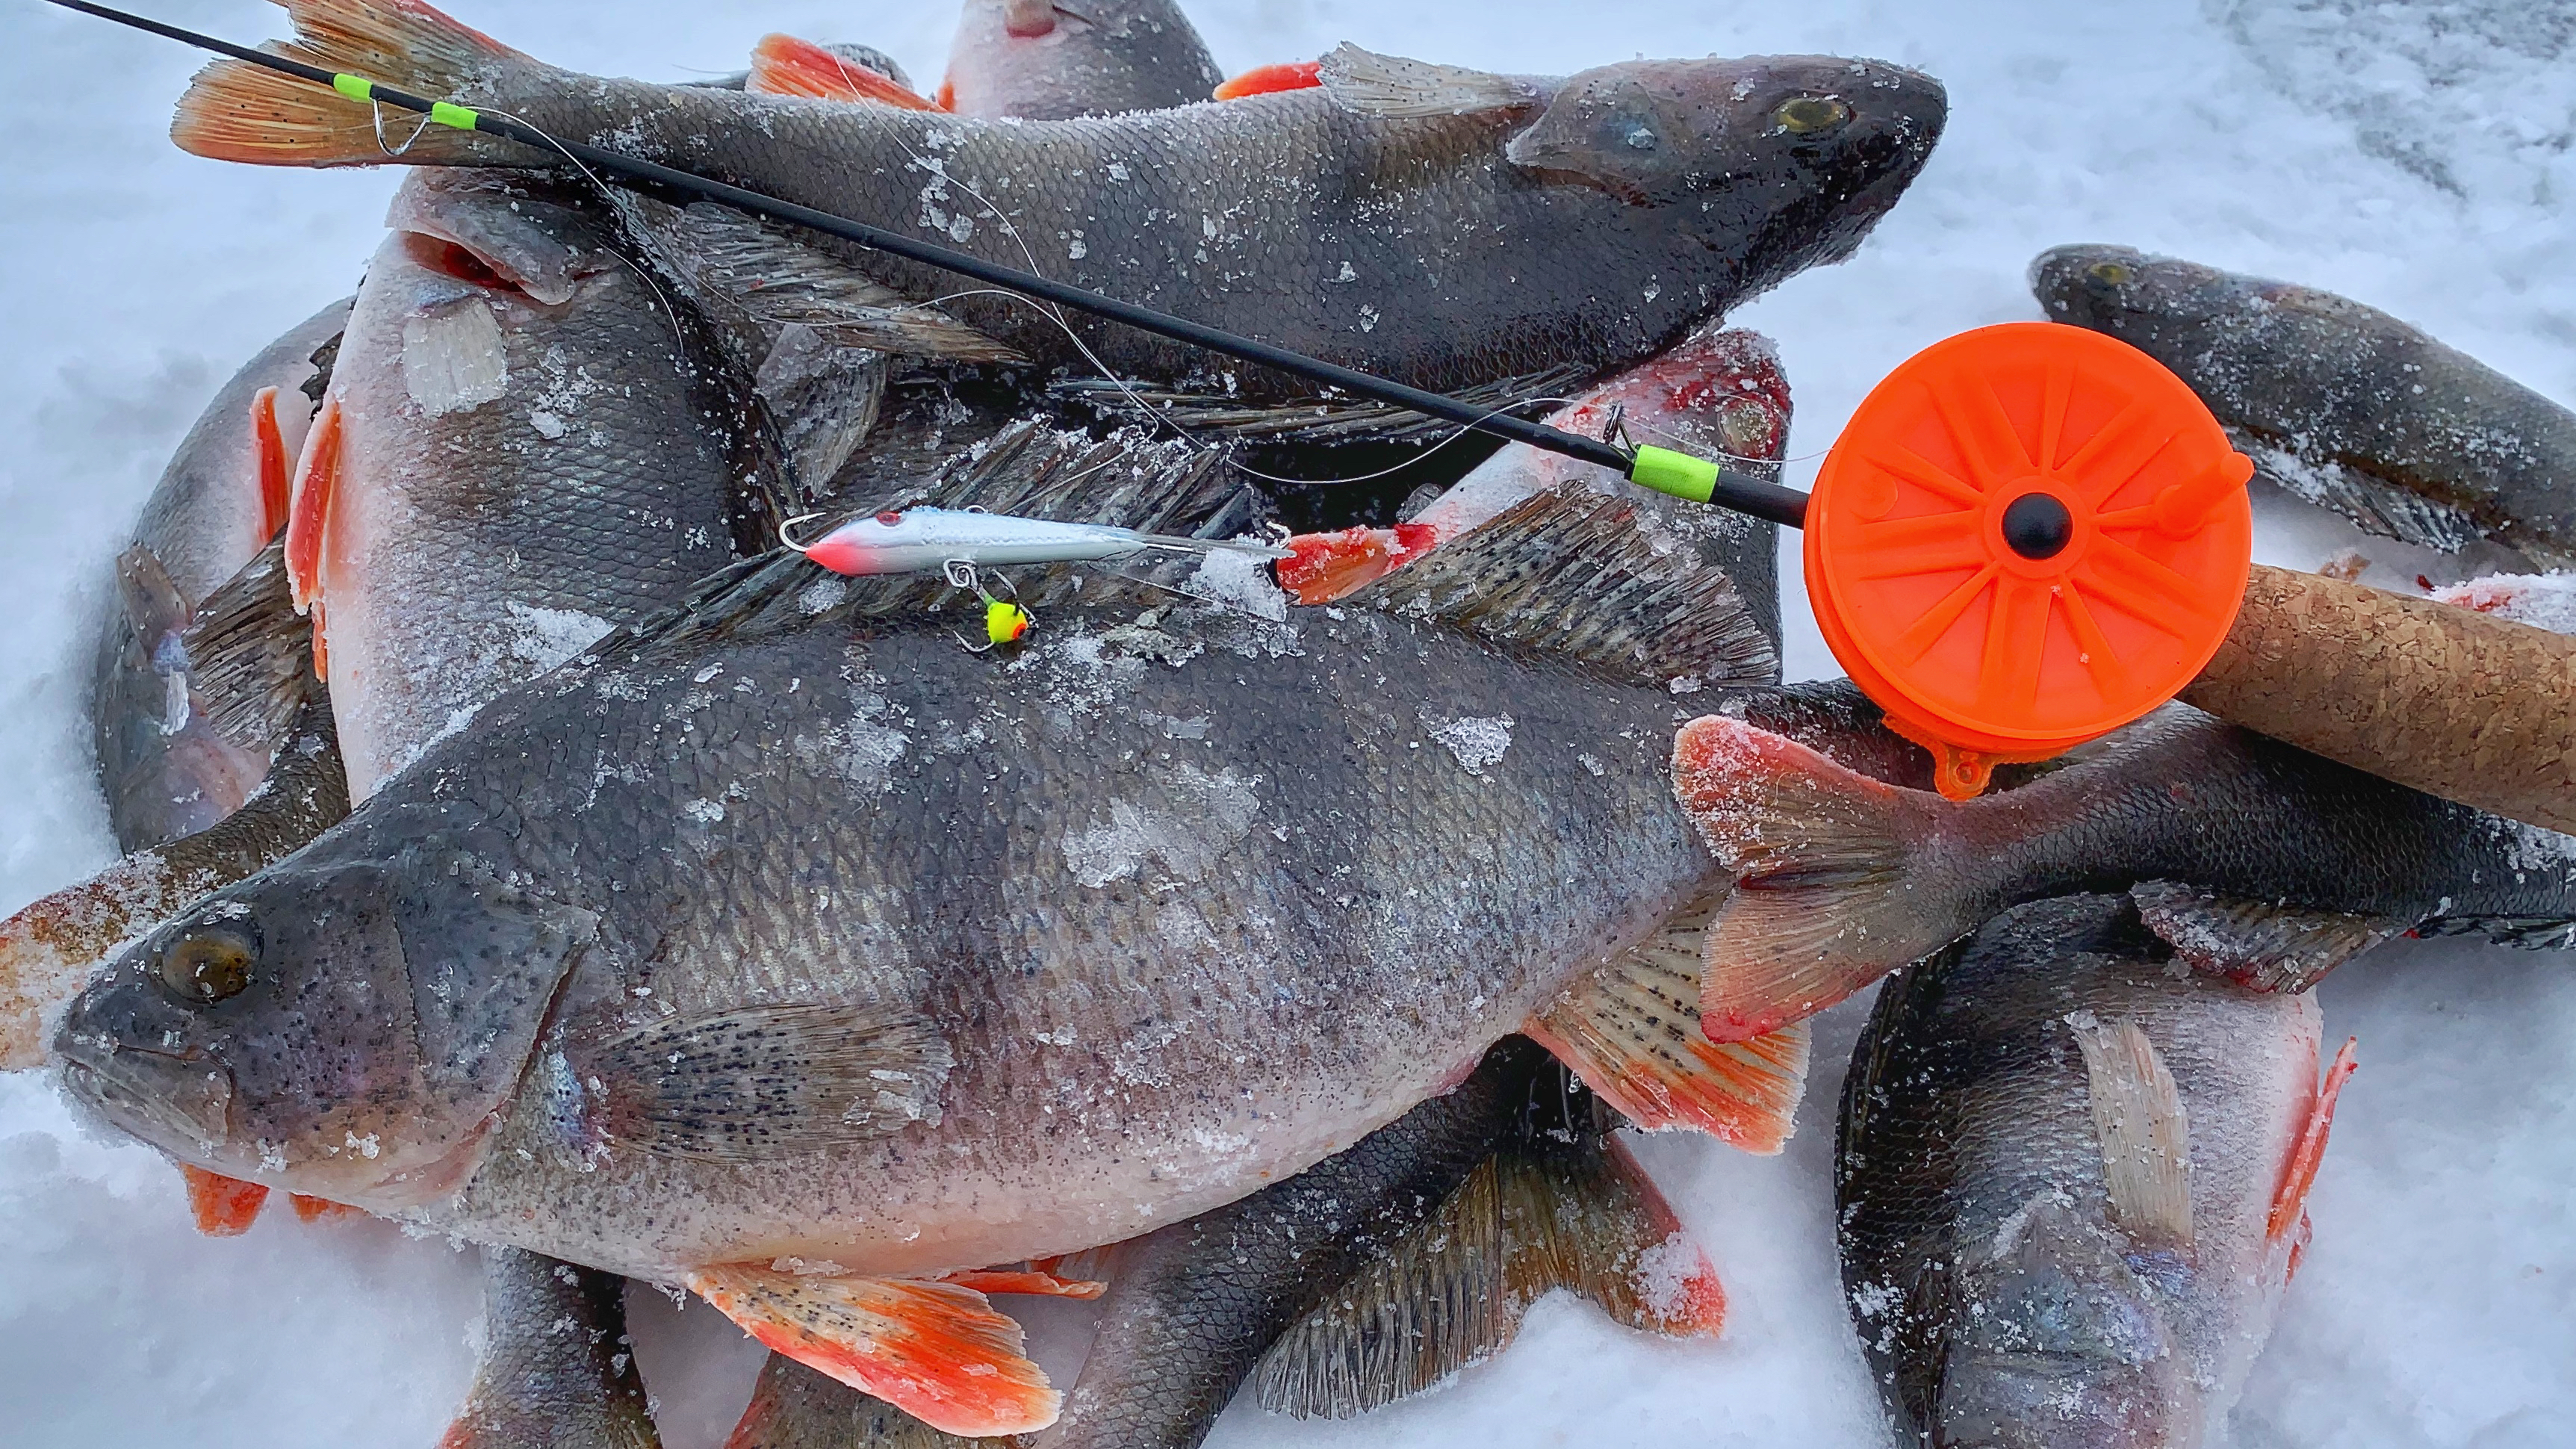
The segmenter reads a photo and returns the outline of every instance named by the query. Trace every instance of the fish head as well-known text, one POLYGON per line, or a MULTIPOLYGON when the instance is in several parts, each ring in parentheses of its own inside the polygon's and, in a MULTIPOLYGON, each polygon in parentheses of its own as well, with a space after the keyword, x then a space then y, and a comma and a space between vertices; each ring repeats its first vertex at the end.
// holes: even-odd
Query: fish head
POLYGON ((452 1193, 478 1162, 488 1127, 515 1091, 561 982, 594 933, 594 914, 528 895, 462 854, 407 850, 390 860, 304 863, 304 854, 212 896, 133 945, 81 993, 56 1033, 70 1095, 108 1123, 188 1163, 217 1173, 388 1212, 452 1193))
POLYGON ((2113 245, 2083 244, 2056 247, 2038 256, 2030 266, 2031 289, 2051 319, 2116 333, 2139 323, 2160 326, 2175 322, 2208 322, 2242 305, 2245 280, 2209 267, 2113 245))
POLYGON ((1173 0, 970 0, 963 8, 943 89, 947 104, 962 115, 1057 119, 1171 107, 1207 101, 1222 78, 1200 36, 1173 0))
POLYGON ((556 193, 547 183, 502 172, 443 168, 417 168, 398 190, 386 218, 413 264, 453 285, 499 297, 516 297, 545 308, 559 308, 575 300, 583 279, 622 265, 597 210, 556 193))
POLYGON ((2063 1199, 2044 1194, 2008 1220, 1987 1250, 1958 1265, 1957 1307, 1933 1406, 1932 1443, 1983 1449, 2177 1449, 2196 1442, 2199 1418, 2182 1348, 2169 1323, 2161 1277, 2182 1269, 2177 1260, 2145 1261, 2109 1227, 2082 1219, 2063 1199))
POLYGON ((1824 57, 1628 61, 1578 73, 1559 86, 1538 118, 1506 143, 1505 155, 1514 165, 1607 190, 1641 205, 1676 207, 1698 202, 1714 228, 1740 231, 1754 210, 1792 214, 1813 230, 1849 213, 1862 219, 1849 244, 1896 199, 1927 158, 1946 120, 1946 92, 1931 76, 1885 63, 1824 57))

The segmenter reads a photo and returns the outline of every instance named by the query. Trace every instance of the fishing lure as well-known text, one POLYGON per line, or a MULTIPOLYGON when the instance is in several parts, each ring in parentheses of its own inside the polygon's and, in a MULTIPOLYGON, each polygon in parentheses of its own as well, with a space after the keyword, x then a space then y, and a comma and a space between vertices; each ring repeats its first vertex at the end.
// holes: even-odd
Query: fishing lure
POLYGON ((1033 616, 1014 602, 999 599, 981 587, 980 571, 1004 565, 1100 562, 1151 552, 1198 555, 1234 553, 1272 561, 1291 557, 1287 550, 1233 540, 1208 540, 1150 533, 1104 525, 1050 521, 969 509, 958 510, 924 506, 851 519, 810 543, 799 543, 789 531, 804 519, 792 519, 780 531, 785 546, 834 573, 855 577, 940 571, 953 586, 974 591, 985 606, 987 647, 1018 641, 1034 623, 1033 616))

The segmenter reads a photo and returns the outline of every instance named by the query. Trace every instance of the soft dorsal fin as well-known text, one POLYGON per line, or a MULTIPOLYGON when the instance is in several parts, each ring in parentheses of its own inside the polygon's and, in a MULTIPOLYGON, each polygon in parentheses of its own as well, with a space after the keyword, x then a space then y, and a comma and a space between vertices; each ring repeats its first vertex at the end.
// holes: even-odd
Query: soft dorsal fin
POLYGON ((1349 596, 1347 604, 1446 624, 1510 651, 1561 657, 1619 684, 1686 690, 1705 684, 1768 681, 1776 676, 1777 655, 1729 577, 1677 541, 1650 537, 1633 502, 1577 484, 1530 498, 1421 559, 1349 596))
POLYGON ((1749 1041, 1721 1043, 1710 1041, 1699 1028, 1700 975, 1706 928, 1731 890, 1722 879, 1703 891, 1645 940, 1615 955, 1607 966, 1578 980, 1522 1029, 1575 1071, 1586 1085, 1636 1125, 1647 1130, 1695 1128, 1753 1153, 1778 1153, 1791 1134, 1809 1063, 1809 1030, 1803 1021, 1749 1041))
POLYGON ((1532 85, 1523 80, 1482 71, 1378 54, 1344 41, 1318 64, 1317 81, 1338 105, 1355 113, 1388 118, 1443 116, 1519 110, 1536 106, 1543 99, 1532 85))
POLYGON ((1513 1341, 1531 1303, 1558 1287, 1591 1299, 1623 1325, 1669 1336, 1713 1336, 1722 1326, 1725 1299, 1713 1269, 1648 1177, 1616 1139, 1599 1138, 1571 1152, 1507 1149, 1480 1165, 1435 1213, 1388 1244, 1353 1277, 1278 1339, 1253 1372, 1254 1393, 1263 1408, 1300 1418, 1349 1418, 1431 1388, 1500 1352, 1513 1341))
POLYGON ((2135 1240, 2145 1244, 2189 1249, 2193 1237, 2187 1116, 2177 1086, 2153 1042, 2133 1020, 2106 1024, 2079 1010, 2066 1018, 2081 1052, 2087 1074, 2090 1109, 2103 1164, 2112 1220, 2135 1240))
POLYGON ((2259 991, 2296 993, 2307 990, 2350 957, 2407 931, 2413 923, 2405 919, 2321 910, 2223 895, 2168 881, 2147 881, 2132 887, 2131 894, 2147 927, 2175 948, 2176 957, 2195 969, 2259 991))

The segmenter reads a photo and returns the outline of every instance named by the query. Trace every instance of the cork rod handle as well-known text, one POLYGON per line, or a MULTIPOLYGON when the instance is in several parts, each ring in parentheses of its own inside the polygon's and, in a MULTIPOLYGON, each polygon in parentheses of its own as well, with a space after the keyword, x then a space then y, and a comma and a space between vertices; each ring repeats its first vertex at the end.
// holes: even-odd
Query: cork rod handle
POLYGON ((2253 567, 2241 614, 2205 672, 2180 696, 2185 702, 2233 722, 2422 791, 2550 829, 2576 834, 2576 639, 2451 605, 2258 564, 2253 567))

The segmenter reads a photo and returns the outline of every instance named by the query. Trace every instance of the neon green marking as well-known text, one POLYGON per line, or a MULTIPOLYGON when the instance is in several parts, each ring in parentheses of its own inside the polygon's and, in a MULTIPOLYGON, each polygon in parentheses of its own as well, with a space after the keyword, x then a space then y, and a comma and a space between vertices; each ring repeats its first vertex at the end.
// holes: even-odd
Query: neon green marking
POLYGON ((335 91, 355 101, 368 102, 373 101, 373 82, 358 76, 343 73, 334 75, 332 84, 335 91))
POLYGON ((477 128, 478 113, 474 110, 445 102, 437 102, 432 105, 430 116, 431 122, 457 129, 470 131, 477 128))
POLYGON ((1638 446, 1632 461, 1629 477, 1639 484, 1659 492, 1694 502, 1707 503, 1712 496, 1721 471, 1716 463, 1671 450, 1652 446, 1638 446))

